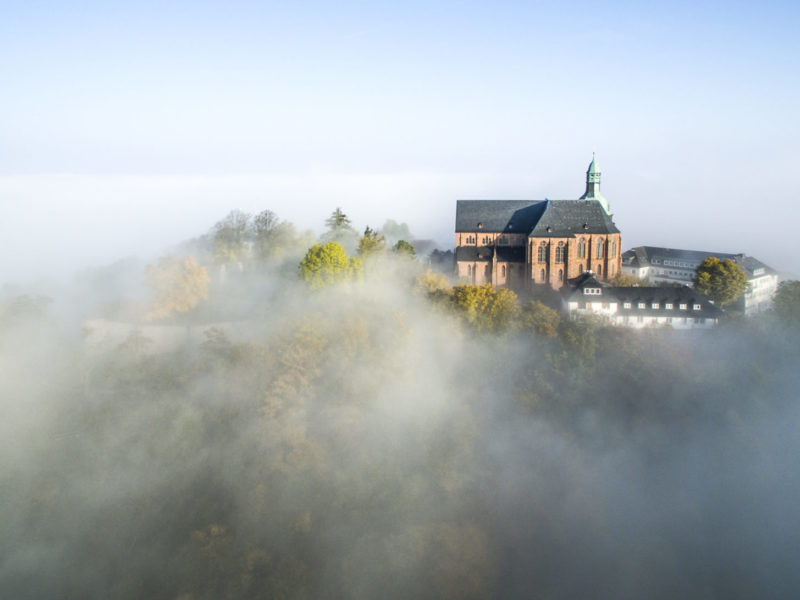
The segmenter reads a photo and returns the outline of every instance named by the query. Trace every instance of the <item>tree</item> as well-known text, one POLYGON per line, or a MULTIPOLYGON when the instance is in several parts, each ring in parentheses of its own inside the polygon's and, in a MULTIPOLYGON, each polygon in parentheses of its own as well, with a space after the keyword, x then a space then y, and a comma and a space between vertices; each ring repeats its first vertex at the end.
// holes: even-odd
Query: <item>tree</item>
POLYGON ((448 295, 451 290, 451 285, 448 279, 443 275, 429 268, 415 279, 414 292, 423 294, 434 299, 439 299, 448 295))
POLYGON ((610 280, 610 284, 615 287, 652 287, 650 283, 647 280, 635 277, 636 276, 620 273, 610 280))
POLYGON ((146 270, 146 283, 153 291, 155 296, 152 307, 145 318, 154 319, 167 317, 175 313, 186 313, 208 297, 208 287, 209 277, 205 268, 199 265, 194 257, 190 256, 183 259, 173 256, 165 256, 160 259, 157 265, 149 265, 146 270))
POLYGON ((228 262, 242 259, 245 251, 250 219, 251 215, 238 210, 233 210, 222 220, 215 224, 213 228, 212 246, 215 257, 221 262, 228 262))
POLYGON ((800 281, 794 280, 781 282, 773 298, 772 313, 782 322, 787 325, 795 327, 800 327, 800 281))
POLYGON ((507 288, 494 288, 490 283, 481 286, 473 285, 460 285, 454 287, 451 302, 464 319, 480 332, 499 332, 508 328, 517 309, 516 294, 507 288))
POLYGON ((334 232, 342 230, 346 230, 353 231, 350 220, 338 206, 326 221, 326 225, 331 232, 334 232))
POLYGON ((360 256, 365 257, 382 252, 385 248, 386 242, 385 238, 376 231, 367 226, 362 237, 360 238, 358 246, 358 252, 360 256))
POLYGON ((265 210, 257 215, 252 222, 252 232, 255 258, 261 261, 265 261, 278 255, 296 242, 297 235, 294 226, 288 222, 281 222, 271 210, 265 210))
POLYGON ((561 318, 558 312, 539 301, 529 301, 521 307, 518 323, 520 329, 533 331, 538 334, 550 337, 557 337, 561 318))
POLYGON ((395 254, 409 258, 414 258, 416 253, 414 246, 405 240, 401 239, 392 247, 392 250, 395 254))
POLYGON ((380 232, 391 242, 396 242, 400 240, 405 240, 412 239, 412 235, 407 224, 405 223, 399 224, 395 221, 390 219, 385 222, 380 232))
POLYGON ((345 250, 341 245, 335 242, 329 242, 325 244, 315 244, 307 253, 299 265, 299 276, 309 284, 312 289, 317 289, 335 283, 349 280, 361 274, 362 268, 361 260, 357 258, 349 259, 345 250))
POLYGON ((448 275, 454 273, 455 261, 454 253, 452 250, 442 251, 435 248, 431 253, 429 259, 431 267, 441 272, 448 274, 448 275))
POLYGON ((695 278, 693 279, 694 287, 697 291, 710 297, 717 305, 722 306, 728 305, 737 300, 744 292, 747 286, 747 278, 745 273, 736 263, 729 259, 721 261, 716 257, 708 257, 697 267, 695 278))

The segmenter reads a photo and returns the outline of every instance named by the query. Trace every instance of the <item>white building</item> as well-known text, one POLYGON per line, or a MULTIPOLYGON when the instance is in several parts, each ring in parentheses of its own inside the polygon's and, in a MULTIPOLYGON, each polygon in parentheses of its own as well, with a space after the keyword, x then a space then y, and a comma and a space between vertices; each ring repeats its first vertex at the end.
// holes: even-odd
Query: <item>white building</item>
POLYGON ((609 324, 633 328, 654 327, 660 326, 678 329, 707 329, 717 325, 724 312, 705 296, 688 287, 611 287, 600 283, 590 271, 570 283, 572 291, 564 297, 564 308, 571 319, 589 315, 601 318, 609 324))
POLYGON ((738 264, 744 271, 748 280, 748 286, 740 303, 741 308, 746 315, 756 314, 765 310, 770 306, 772 297, 778 287, 779 279, 776 271, 752 257, 742 254, 735 254, 701 251, 674 249, 646 246, 639 246, 624 252, 622 256, 622 273, 634 276, 654 284, 679 284, 691 286, 697 266, 707 258, 713 256, 723 260, 729 259, 738 264))

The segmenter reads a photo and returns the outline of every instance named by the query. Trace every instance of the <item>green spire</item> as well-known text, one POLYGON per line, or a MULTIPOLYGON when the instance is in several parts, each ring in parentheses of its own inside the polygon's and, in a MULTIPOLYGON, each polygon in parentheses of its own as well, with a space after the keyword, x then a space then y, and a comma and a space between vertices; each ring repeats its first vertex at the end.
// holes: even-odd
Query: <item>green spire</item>
POLYGON ((580 199, 585 200, 596 200, 600 202, 607 214, 610 214, 610 207, 608 202, 602 195, 600 191, 601 172, 599 166, 596 161, 595 153, 593 152, 592 160, 586 173, 586 191, 580 199))

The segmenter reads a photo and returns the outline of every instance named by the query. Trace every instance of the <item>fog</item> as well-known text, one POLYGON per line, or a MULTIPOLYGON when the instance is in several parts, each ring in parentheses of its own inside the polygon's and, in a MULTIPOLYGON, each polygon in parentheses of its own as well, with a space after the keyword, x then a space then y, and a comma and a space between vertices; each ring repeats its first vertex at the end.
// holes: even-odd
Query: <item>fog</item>
MULTIPOLYGON (((417 238, 434 240, 442 249, 453 248, 455 199, 462 198, 514 198, 518 199, 577 198, 584 190, 585 170, 591 155, 575 147, 566 155, 533 162, 528 169, 490 170, 468 173, 431 171, 370 173, 311 172, 268 175, 0 175, 0 200, 5 211, 0 230, 0 284, 30 283, 41 279, 67 281, 78 271, 133 256, 148 262, 173 244, 203 231, 234 206, 255 213, 267 205, 300 228, 322 233, 324 217, 336 206, 342 206, 359 230, 395 217, 407 222, 417 238)), ((755 173, 746 183, 741 179, 721 182, 711 175, 687 180, 688 174, 673 178, 655 176, 643 160, 632 155, 606 153, 603 161, 603 193, 609 199, 625 248, 647 245, 750 254, 792 279, 800 276, 800 263, 794 253, 786 253, 786 240, 791 238, 796 202, 788 191, 794 184, 784 174, 769 180, 755 173), (751 197, 771 198, 754 210, 730 210, 731 206, 745 207, 751 197)))
POLYGON ((800 538, 798 455, 798 334, 767 318, 730 322, 709 332, 627 331, 587 324, 563 324, 554 338, 519 328, 496 334, 478 334, 450 307, 414 286, 423 264, 388 255, 366 261, 363 280, 313 291, 297 277, 297 263, 307 247, 299 243, 267 263, 223 270, 211 255, 197 254, 211 276, 208 299, 189 312, 160 320, 144 319, 151 298, 141 260, 108 265, 49 290, 52 301, 5 293, 0 314, 0 430, 6 443, 0 461, 0 596, 12 598, 508 598, 787 598, 800 591, 796 562, 800 538))

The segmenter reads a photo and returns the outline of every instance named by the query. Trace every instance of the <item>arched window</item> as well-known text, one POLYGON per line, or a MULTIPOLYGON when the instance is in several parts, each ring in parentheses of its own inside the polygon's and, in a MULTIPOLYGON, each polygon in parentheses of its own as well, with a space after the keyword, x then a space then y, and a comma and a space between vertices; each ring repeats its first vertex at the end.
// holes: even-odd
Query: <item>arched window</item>
POLYGON ((596 247, 596 258, 603 258, 604 256, 604 242, 602 238, 601 238, 597 240, 596 247))
POLYGON ((559 242, 556 248, 555 253, 555 263, 561 263, 565 262, 565 249, 563 245, 563 242, 559 242))
POLYGON ((541 269, 540 274, 540 278, 543 283, 545 280, 545 270, 543 269, 541 269))
POLYGON ((563 269, 559 269, 558 273, 558 277, 559 281, 562 281, 563 279, 563 269))
POLYGON ((538 248, 537 256, 538 262, 545 262, 546 260, 546 249, 545 242, 542 242, 540 246, 538 248))
POLYGON ((470 278, 472 275, 473 268, 472 265, 468 265, 467 268, 468 273, 467 274, 470 278))
POLYGON ((585 264, 581 263, 579 265, 579 271, 581 274, 584 273, 585 269, 584 270, 584 265, 585 264))
POLYGON ((612 240, 610 252, 610 257, 615 257, 616 255, 616 240, 612 240))
POLYGON ((597 268, 597 272, 598 276, 602 275, 602 265, 598 265, 597 268))
POLYGON ((586 243, 584 238, 580 238, 578 241, 577 252, 577 257, 580 258, 585 258, 586 254, 586 243))
POLYGON ((501 270, 502 272, 502 277, 506 278, 506 267, 507 266, 503 265, 501 270))

